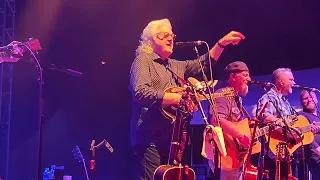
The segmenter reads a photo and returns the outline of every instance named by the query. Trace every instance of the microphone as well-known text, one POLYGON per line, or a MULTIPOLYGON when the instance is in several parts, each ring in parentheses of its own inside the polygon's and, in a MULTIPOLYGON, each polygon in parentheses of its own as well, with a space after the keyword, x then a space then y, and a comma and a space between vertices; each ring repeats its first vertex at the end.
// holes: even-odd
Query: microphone
POLYGON ((56 64, 52 64, 50 68, 48 69, 59 71, 67 74, 70 75, 81 78, 83 75, 83 73, 72 69, 64 68, 59 68, 54 65, 56 64))
POLYGON ((304 90, 313 91, 317 91, 317 89, 316 88, 312 88, 299 85, 294 85, 291 87, 304 90))
POLYGON ((195 46, 200 45, 205 43, 205 41, 201 41, 200 40, 196 41, 192 41, 180 42, 176 42, 175 45, 180 47, 191 46, 195 46))
POLYGON ((248 84, 255 85, 268 86, 274 86, 274 84, 270 82, 266 82, 252 81, 248 81, 248 84))

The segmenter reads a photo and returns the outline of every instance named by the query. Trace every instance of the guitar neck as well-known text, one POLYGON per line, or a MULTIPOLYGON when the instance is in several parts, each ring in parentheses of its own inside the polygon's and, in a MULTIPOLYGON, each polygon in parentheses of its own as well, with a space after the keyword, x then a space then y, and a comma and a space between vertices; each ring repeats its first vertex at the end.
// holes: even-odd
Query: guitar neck
POLYGON ((280 180, 281 179, 280 174, 280 161, 278 158, 276 161, 276 169, 275 176, 275 180, 280 180))
POLYGON ((258 130, 257 130, 255 134, 256 138, 257 138, 269 133, 270 126, 269 128, 269 126, 264 126, 266 127, 261 128, 258 130))
POLYGON ((187 143, 187 133, 190 122, 192 117, 187 113, 185 113, 185 106, 180 106, 182 107, 178 107, 176 118, 173 129, 171 143, 170 150, 169 154, 168 165, 174 165, 176 166, 180 164, 182 159, 183 154, 187 143))
MULTIPOLYGON (((259 137, 269 133, 269 131, 270 127, 268 126, 264 126, 266 127, 261 128, 258 130, 257 130, 255 135, 257 136, 255 137, 259 137)), ((311 131, 311 128, 313 124, 309 124, 309 125, 302 127, 298 127, 298 129, 302 132, 300 133, 305 133, 311 131)), ((320 122, 317 122, 313 125, 320 126, 320 122)))

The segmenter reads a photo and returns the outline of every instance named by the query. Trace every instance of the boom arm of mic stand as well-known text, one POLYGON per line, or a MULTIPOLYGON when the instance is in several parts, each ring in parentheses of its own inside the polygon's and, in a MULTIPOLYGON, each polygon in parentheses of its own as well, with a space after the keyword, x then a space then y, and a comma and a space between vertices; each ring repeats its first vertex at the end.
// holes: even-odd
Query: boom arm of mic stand
MULTIPOLYGON (((219 118, 215 110, 215 101, 213 97, 213 93, 208 85, 208 80, 205 74, 203 67, 199 58, 200 58, 198 50, 196 46, 195 45, 194 49, 196 53, 197 57, 197 59, 199 63, 203 77, 205 84, 208 90, 209 96, 210 96, 208 101, 209 101, 210 106, 214 109, 212 110, 213 114, 212 114, 215 118, 219 127, 221 127, 219 118)), ((208 43, 205 42, 206 45, 208 49, 208 52, 210 68, 211 79, 213 82, 212 72, 211 61, 209 52, 209 50, 210 52, 208 43)), ((218 170, 216 170, 218 167, 218 161, 215 161, 215 167, 215 172, 218 172, 216 176, 217 176, 217 179, 220 179, 220 171, 218 170)), ((216 148, 215 159, 219 159, 218 158, 219 153, 217 153, 218 151, 218 147, 216 143, 215 144, 216 148)), ((207 125, 208 123, 208 122, 205 118, 204 120, 207 125)), ((212 88, 214 87, 212 83, 212 88)))
POLYGON ((42 170, 43 150, 43 123, 44 113, 43 111, 44 107, 43 96, 43 86, 44 82, 43 77, 43 70, 39 61, 35 54, 27 45, 23 44, 26 49, 30 52, 31 56, 32 56, 36 66, 36 68, 38 71, 38 80, 37 78, 39 85, 39 96, 38 123, 38 143, 37 162, 37 179, 42 179, 42 170))
MULTIPOLYGON (((258 122, 256 121, 255 120, 253 132, 252 134, 251 141, 248 154, 247 158, 243 166, 244 170, 243 172, 246 173, 247 164, 251 164, 250 162, 252 150, 254 144, 256 129, 257 131, 258 122)), ((242 176, 243 180, 245 180, 244 177, 245 179, 245 175, 242 176)))
MULTIPOLYGON (((210 96, 208 100, 211 107, 214 108, 215 106, 215 102, 213 98, 213 93, 208 85, 208 80, 205 74, 204 69, 199 58, 200 58, 198 50, 196 46, 195 45, 194 49, 196 53, 198 62, 199 62, 200 67, 203 77, 205 84, 208 90, 209 96, 210 96)), ((217 122, 218 126, 222 126, 220 124, 219 118, 215 111, 213 109, 213 115, 215 118, 217 122)), ((210 56, 209 54, 207 55, 210 56)), ((209 60, 210 62, 210 57, 209 60)), ((209 53, 209 51, 207 52, 209 53)), ((208 45, 207 46, 208 48, 208 45)))
MULTIPOLYGON (((255 140, 256 136, 254 135, 256 135, 256 131, 259 124, 259 121, 254 121, 254 128, 252 133, 251 142, 249 149, 247 160, 246 159, 245 163, 243 167, 245 168, 244 171, 245 174, 246 170, 248 162, 248 161, 250 162, 251 154, 252 154, 252 150, 255 140)), ((259 119, 262 115, 262 114, 267 106, 269 102, 266 102, 263 107, 258 116, 259 119)), ((243 180, 244 180, 245 176, 243 176, 243 180)), ((248 163, 250 164, 252 163, 250 163, 248 163)))

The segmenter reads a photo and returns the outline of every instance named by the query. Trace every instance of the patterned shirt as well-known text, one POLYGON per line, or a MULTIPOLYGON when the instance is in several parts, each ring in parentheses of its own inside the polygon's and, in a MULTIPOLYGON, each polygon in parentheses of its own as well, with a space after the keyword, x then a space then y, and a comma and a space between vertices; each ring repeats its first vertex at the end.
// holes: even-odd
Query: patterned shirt
MULTIPOLYGON (((180 88, 183 84, 176 75, 182 78, 187 78, 187 77, 200 75, 201 72, 199 62, 198 60, 192 60, 180 61, 169 58, 163 61, 157 54, 153 53, 151 54, 141 54, 136 57, 132 64, 130 72, 130 82, 129 87, 132 97, 131 128, 131 141, 132 145, 136 145, 140 144, 145 145, 153 144, 165 147, 169 147, 171 139, 173 124, 170 120, 165 118, 162 114, 160 110, 165 89, 169 87, 180 86, 180 88)), ((201 55, 199 59, 206 71, 208 71, 209 63, 208 64, 209 54, 201 55)))
MULTIPOLYGON (((269 102, 265 109, 263 114, 261 115, 261 119, 262 121, 267 117, 270 115, 276 116, 274 117, 279 118, 283 117, 285 119, 289 118, 291 114, 292 115, 296 113, 292 107, 291 106, 286 96, 278 92, 273 88, 271 88, 268 92, 261 97, 258 101, 256 112, 256 116, 258 117, 261 111, 265 104, 265 103, 269 102)), ((275 158, 275 155, 269 150, 268 154, 270 158, 275 158)))
POLYGON ((267 116, 272 115, 276 117, 276 118, 280 118, 282 117, 286 119, 290 117, 290 115, 296 114, 295 113, 295 112, 291 106, 286 96, 285 96, 278 92, 273 88, 272 88, 258 100, 258 103, 256 112, 256 116, 258 116, 260 111, 261 111, 266 102, 270 101, 269 102, 269 103, 265 109, 265 110, 261 117, 261 120, 264 120, 267 116))
MULTIPOLYGON (((231 97, 223 96, 215 98, 216 107, 216 111, 219 119, 225 119, 232 122, 237 122, 241 121, 244 117, 244 115, 242 111, 242 99, 240 96, 236 95, 233 97, 231 97)), ((217 90, 215 93, 222 93, 228 91, 234 91, 232 87, 228 86, 227 86, 217 90)), ((210 111, 210 117, 212 117, 213 115, 213 110, 211 106, 209 113, 210 111)), ((215 124, 217 123, 215 119, 214 120, 214 116, 212 120, 215 121, 210 123, 215 124)))

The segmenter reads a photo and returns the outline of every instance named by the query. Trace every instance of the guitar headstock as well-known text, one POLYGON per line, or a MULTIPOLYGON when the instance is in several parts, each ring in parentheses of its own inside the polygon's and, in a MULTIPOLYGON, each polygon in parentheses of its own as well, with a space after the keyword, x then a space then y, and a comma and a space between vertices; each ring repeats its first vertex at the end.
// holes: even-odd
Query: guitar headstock
POLYGON ((25 41, 25 45, 29 47, 32 51, 37 51, 42 50, 39 40, 35 38, 36 39, 32 38, 28 38, 30 39, 26 42, 25 41))
POLYGON ((237 95, 234 89, 234 88, 229 87, 227 88, 223 88, 222 91, 223 96, 224 96, 229 98, 234 97, 237 95))
POLYGON ((84 160, 84 158, 82 154, 78 145, 76 145, 75 149, 74 147, 72 151, 73 155, 78 162, 83 162, 84 160))
POLYGON ((276 146, 276 159, 281 160, 279 161, 284 160, 285 160, 287 153, 287 144, 284 142, 279 142, 276 146))

